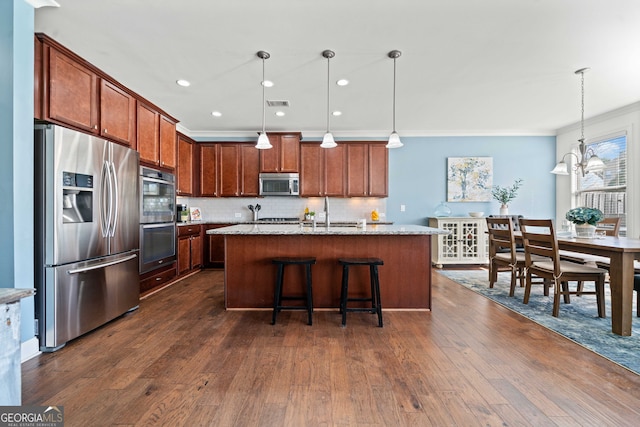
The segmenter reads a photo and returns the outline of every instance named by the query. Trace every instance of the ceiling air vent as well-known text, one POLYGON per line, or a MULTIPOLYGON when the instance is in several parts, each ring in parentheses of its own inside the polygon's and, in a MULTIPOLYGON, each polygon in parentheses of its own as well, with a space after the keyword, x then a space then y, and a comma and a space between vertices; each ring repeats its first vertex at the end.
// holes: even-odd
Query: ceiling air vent
POLYGON ((289 107, 289 101, 285 100, 267 100, 267 105, 270 107, 289 107))

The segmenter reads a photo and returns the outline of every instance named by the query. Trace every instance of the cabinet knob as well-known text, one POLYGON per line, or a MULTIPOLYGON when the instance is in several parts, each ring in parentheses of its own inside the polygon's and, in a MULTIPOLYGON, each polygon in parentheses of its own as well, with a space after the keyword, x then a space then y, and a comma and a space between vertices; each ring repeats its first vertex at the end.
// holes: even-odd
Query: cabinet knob
POLYGON ((105 127, 104 132, 105 134, 109 132, 108 131, 105 127))
POLYGON ((158 277, 154 279, 156 280, 154 281, 160 281, 163 279, 159 277, 158 277))
POLYGON ((96 130, 99 128, 97 127, 99 126, 95 125, 94 124, 93 129, 97 129, 96 130))

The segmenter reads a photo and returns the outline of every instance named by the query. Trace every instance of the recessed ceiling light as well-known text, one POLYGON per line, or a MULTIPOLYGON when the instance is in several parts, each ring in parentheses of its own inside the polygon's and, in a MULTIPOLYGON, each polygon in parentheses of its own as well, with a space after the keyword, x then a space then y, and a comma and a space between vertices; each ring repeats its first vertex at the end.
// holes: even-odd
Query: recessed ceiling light
POLYGON ((349 84, 349 81, 346 79, 340 79, 335 83, 339 86, 345 86, 349 84))
POLYGON ((274 85, 273 81, 265 80, 261 83, 265 86, 263 87, 273 87, 274 85))
POLYGON ((180 86, 185 87, 189 87, 191 83, 189 81, 182 79, 180 79, 175 82, 180 86))
POLYGON ((285 112, 281 111, 277 111, 275 114, 276 116, 281 117, 285 116, 285 112))
POLYGON ((334 116, 341 116, 342 114, 342 112, 340 111, 333 111, 332 114, 334 116))
POLYGON ((217 117, 221 117, 222 113, 218 111, 214 111, 210 114, 212 114, 212 116, 217 117))

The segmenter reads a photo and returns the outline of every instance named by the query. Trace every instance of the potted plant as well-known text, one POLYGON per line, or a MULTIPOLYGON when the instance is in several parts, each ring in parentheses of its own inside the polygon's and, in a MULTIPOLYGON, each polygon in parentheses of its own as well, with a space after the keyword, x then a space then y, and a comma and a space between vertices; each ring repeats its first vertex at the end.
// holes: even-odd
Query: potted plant
POLYGON ((514 184, 510 187, 502 187, 497 185, 492 188, 492 194, 493 198, 500 202, 501 202, 500 215, 508 215, 508 203, 516 198, 518 189, 522 186, 522 179, 519 178, 515 180, 514 184))
POLYGON ((604 214, 599 209, 586 207, 578 207, 569 210, 566 214, 565 218, 575 224, 576 233, 577 237, 593 238, 595 234, 596 224, 604 218, 604 214))

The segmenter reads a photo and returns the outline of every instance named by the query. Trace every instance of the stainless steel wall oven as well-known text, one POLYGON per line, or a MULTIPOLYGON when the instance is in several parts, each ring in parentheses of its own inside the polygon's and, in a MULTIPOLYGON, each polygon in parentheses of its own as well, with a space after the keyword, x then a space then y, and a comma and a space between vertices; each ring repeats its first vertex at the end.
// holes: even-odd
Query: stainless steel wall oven
POLYGON ((140 171, 140 260, 139 273, 145 273, 176 261, 176 212, 175 189, 175 178, 172 174, 141 166, 140 171))

